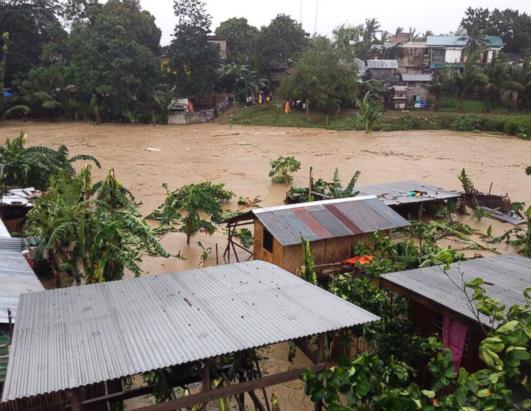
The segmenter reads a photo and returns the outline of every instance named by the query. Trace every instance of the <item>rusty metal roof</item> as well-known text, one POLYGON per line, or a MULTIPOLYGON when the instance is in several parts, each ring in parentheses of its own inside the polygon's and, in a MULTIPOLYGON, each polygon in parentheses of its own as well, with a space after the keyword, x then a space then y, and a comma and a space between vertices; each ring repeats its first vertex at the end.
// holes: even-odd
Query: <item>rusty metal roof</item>
POLYGON ((300 244, 302 238, 311 242, 327 239, 352 236, 408 226, 410 224, 397 213, 385 205, 374 196, 361 196, 356 197, 319 201, 253 210, 255 215, 272 235, 283 246, 300 244))
POLYGON ((350 327, 378 320, 378 317, 269 263, 254 260, 253 262, 205 268, 183 272, 47 291, 23 295, 20 302, 2 401, 8 401, 61 391, 177 365, 350 327))
POLYGON ((385 204, 389 206, 393 206, 426 202, 439 201, 458 198, 462 196, 462 193, 447 190, 431 185, 415 181, 402 181, 398 182, 388 183, 383 184, 369 185, 358 188, 361 195, 372 195, 376 196, 385 204))
MULTIPOLYGON (((435 266, 386 274, 380 277, 384 286, 388 283, 413 294, 432 301, 458 314, 475 321, 477 320, 470 307, 469 302, 463 291, 457 288, 456 284, 462 285, 461 272, 466 282, 478 277, 484 278, 485 283, 484 288, 489 296, 499 301, 507 307, 517 304, 526 304, 524 290, 531 285, 531 259, 524 257, 507 255, 484 258, 480 258, 452 264, 446 275, 441 266, 435 266)), ((489 326, 486 316, 481 316, 482 323, 489 326)))

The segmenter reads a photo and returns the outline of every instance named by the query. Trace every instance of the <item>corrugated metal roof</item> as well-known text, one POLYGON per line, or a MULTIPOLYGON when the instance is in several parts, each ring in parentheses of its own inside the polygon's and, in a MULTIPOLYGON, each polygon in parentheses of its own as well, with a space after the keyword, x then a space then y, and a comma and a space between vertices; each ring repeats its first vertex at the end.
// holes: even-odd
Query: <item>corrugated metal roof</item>
MULTIPOLYGON (((444 36, 428 36, 426 43, 428 47, 465 47, 468 42, 468 35, 446 35, 444 36)), ((503 41, 500 36, 485 36, 485 41, 487 46, 494 47, 503 47, 503 41)))
POLYGON ((362 196, 358 197, 328 200, 252 210, 255 215, 279 243, 283 246, 300 244, 301 237, 311 242, 327 239, 351 236, 407 226, 408 222, 395 212, 386 206, 374 196, 362 196))
POLYGON ((40 195, 40 192, 36 190, 32 187, 27 187, 29 188, 13 189, 8 191, 3 194, 0 198, 0 205, 15 206, 19 206, 32 207, 32 199, 40 195))
POLYGON ((431 82, 432 80, 432 74, 430 73, 425 74, 423 73, 414 73, 410 74, 404 73, 406 74, 402 74, 402 80, 405 82, 431 82))
POLYGON ((260 261, 199 269, 184 272, 61 289, 52 290, 22 296, 19 306, 19 320, 15 328, 13 342, 3 396, 6 401, 69 389, 172 366, 340 329, 378 320, 376 316, 271 264, 260 261))
POLYGON ((397 69, 399 68, 398 61, 396 60, 384 60, 374 59, 372 60, 367 60, 367 67, 370 69, 397 69))
POLYGON ((19 300, 21 294, 39 291, 44 289, 42 285, 24 257, 21 252, 21 239, 2 239, 0 242, 0 324, 8 324, 8 308, 12 311, 14 321, 16 321, 17 307, 19 300))
MULTIPOLYGON (((519 256, 494 256, 496 257, 482 258, 452 264, 448 274, 456 284, 461 284, 461 272, 466 282, 481 276, 486 281, 484 288, 489 296, 499 301, 508 308, 515 304, 526 304, 523 292, 531 283, 531 259, 519 256)), ((429 267, 387 274, 380 276, 386 281, 437 303, 451 310, 472 320, 476 320, 469 306, 468 300, 444 272, 440 266, 429 267)), ((485 325, 489 325, 486 317, 482 316, 482 321, 485 325)))
POLYGON ((442 189, 435 186, 414 181, 403 181, 392 183, 369 185, 358 188, 361 195, 372 195, 377 196, 385 205, 392 206, 407 204, 411 204, 459 198, 462 194, 457 192, 442 189))
POLYGON ((11 238, 11 236, 5 225, 1 219, 0 220, 0 238, 11 238))

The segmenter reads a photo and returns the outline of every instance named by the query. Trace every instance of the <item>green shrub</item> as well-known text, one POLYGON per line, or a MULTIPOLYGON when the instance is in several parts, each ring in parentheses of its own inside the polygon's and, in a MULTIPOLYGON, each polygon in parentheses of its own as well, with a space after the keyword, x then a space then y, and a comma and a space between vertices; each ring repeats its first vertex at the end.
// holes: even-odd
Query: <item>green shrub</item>
POLYGON ((450 129, 460 131, 466 131, 483 130, 483 119, 473 115, 468 115, 466 116, 461 116, 456 118, 450 125, 450 129))

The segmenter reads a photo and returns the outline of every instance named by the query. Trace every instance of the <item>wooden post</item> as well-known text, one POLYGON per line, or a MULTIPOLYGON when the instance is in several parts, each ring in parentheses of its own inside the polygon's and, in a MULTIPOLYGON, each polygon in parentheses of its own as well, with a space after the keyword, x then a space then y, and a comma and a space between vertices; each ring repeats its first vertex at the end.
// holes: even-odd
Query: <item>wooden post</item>
POLYGON ((201 372, 202 390, 205 391, 211 391, 212 387, 211 381, 210 370, 210 361, 206 361, 203 365, 201 372))
POLYGON ((82 411, 82 406, 78 390, 73 390, 69 392, 69 394, 71 406, 72 411, 82 411))
POLYGON ((216 265, 219 265, 219 254, 218 243, 216 243, 215 247, 216 261, 216 265))

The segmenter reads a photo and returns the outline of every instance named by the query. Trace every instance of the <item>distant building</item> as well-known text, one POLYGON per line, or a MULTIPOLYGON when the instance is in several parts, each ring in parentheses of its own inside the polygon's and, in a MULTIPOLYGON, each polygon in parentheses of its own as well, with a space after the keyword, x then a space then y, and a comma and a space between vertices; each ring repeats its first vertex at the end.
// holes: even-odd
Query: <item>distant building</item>
POLYGON ((386 82, 400 82, 399 64, 397 60, 385 60, 373 59, 371 60, 367 60, 367 74, 368 78, 374 80, 378 80, 386 82))
POLYGON ((401 52, 401 56, 399 60, 399 65, 401 73, 409 73, 411 72, 416 73, 421 72, 428 68, 429 62, 429 54, 426 42, 407 42, 399 45, 401 52))
POLYGON ((364 61, 356 57, 354 60, 354 63, 356 67, 357 71, 357 77, 358 81, 362 81, 365 76, 366 72, 367 69, 364 61))
MULTIPOLYGON (((469 37, 465 35, 449 35, 445 36, 428 36, 426 44, 429 54, 429 69, 438 69, 450 65, 460 67, 466 62, 466 54, 464 51, 469 41, 469 37)), ((500 36, 484 36, 484 50, 480 55, 478 64, 486 64, 490 63, 503 46, 503 42, 500 36)))
POLYGON ((223 61, 227 60, 228 50, 227 41, 225 38, 218 36, 208 36, 207 39, 208 43, 209 43, 218 47, 219 49, 219 56, 222 61, 223 61))
POLYGON ((397 45, 404 44, 411 41, 411 33, 407 32, 402 32, 391 36, 388 39, 389 43, 393 45, 397 45))
POLYGON ((402 79, 403 83, 407 86, 407 100, 409 104, 413 104, 417 101, 427 101, 429 98, 429 91, 427 87, 431 84, 433 77, 432 73, 402 73, 402 79))

